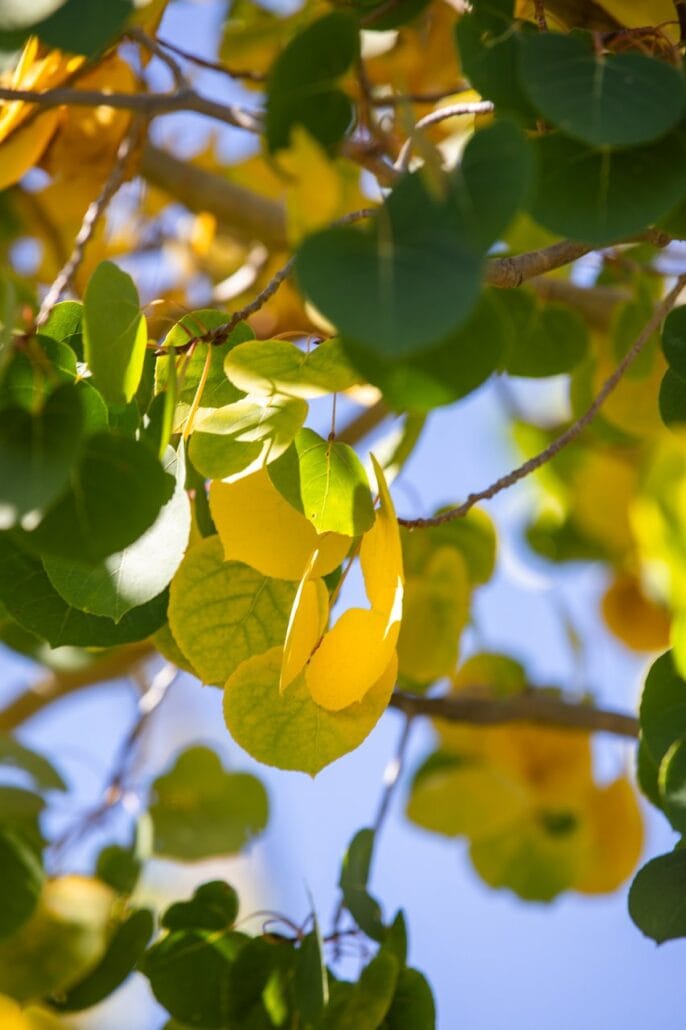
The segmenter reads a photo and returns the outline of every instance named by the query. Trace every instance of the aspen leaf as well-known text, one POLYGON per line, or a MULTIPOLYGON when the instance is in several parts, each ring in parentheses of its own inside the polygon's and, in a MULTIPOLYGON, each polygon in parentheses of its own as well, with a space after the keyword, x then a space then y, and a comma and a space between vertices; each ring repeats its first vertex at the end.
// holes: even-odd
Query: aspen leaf
POLYGON ((386 708, 395 683, 397 663, 394 655, 386 670, 361 701, 337 712, 328 712, 314 702, 306 685, 304 676, 300 675, 282 695, 278 689, 283 656, 283 650, 279 647, 244 661, 225 684, 224 713, 229 731, 238 744, 256 759, 268 765, 305 772, 313 776, 327 765, 359 746, 368 735, 386 708))
POLYGON ((283 642, 295 592, 293 583, 267 578, 255 569, 235 561, 225 561, 221 541, 216 535, 202 540, 188 551, 172 581, 170 590, 169 621, 170 629, 182 652, 205 683, 221 685, 241 663, 251 656, 258 655, 283 642))
POLYGON ((363 537, 360 552, 360 563, 364 578, 367 595, 372 606, 380 611, 389 611, 396 600, 398 581, 402 583, 403 569, 402 551, 398 524, 394 507, 381 467, 375 457, 371 455, 381 504, 377 510, 374 525, 363 537))
POLYGON ((658 651, 666 649, 669 645, 670 633, 670 620, 667 610, 648 597, 642 590, 640 581, 630 574, 617 574, 602 599, 602 614, 609 628, 627 646, 637 651, 658 651))
POLYGON ((588 826, 587 856, 580 877, 574 884, 574 889, 589 894, 613 892, 632 874, 640 857, 644 839, 642 819, 635 790, 624 776, 606 785, 598 787, 591 792, 584 811, 584 817, 588 826))
POLYGON ((141 378, 147 342, 147 323, 140 309, 138 293, 131 277, 111 262, 105 261, 98 266, 89 281, 84 297, 83 321, 85 356, 99 389, 110 404, 122 404, 130 401, 136 392, 141 378))
MULTIPOLYGON (((299 585, 291 612, 285 638, 283 664, 280 681, 280 689, 284 690, 303 669, 321 638, 325 630, 329 615, 329 595, 323 579, 310 579, 310 567, 307 568, 299 585)), ((316 559, 318 552, 312 554, 312 565, 316 559)))
POLYGON ((205 412, 196 419, 188 453, 196 469, 209 478, 230 480, 239 478, 277 458, 286 450, 307 417, 308 407, 304 400, 274 393, 271 397, 244 397, 229 405, 205 412))
MULTIPOLYGON (((350 609, 343 613, 331 630, 324 635, 321 643, 306 666, 305 681, 313 700, 328 711, 339 711, 362 699, 378 680, 394 656, 400 625, 399 606, 387 614, 382 614, 376 610, 350 609)), ((402 588, 399 587, 398 602, 402 602, 402 588)))
POLYGON ((341 192, 339 177, 333 162, 329 160, 323 147, 301 125, 295 125, 291 130, 289 147, 279 153, 279 165, 287 172, 286 187, 286 204, 287 232, 290 243, 296 244, 306 235, 333 221, 339 213, 340 196, 341 192))
POLYGON ((284 497, 313 524, 318 533, 333 532, 351 537, 358 536, 371 528, 374 521, 373 505, 366 473, 354 450, 347 444, 324 439, 312 430, 305 428, 297 433, 291 447, 269 467, 270 479, 284 497))
POLYGON ((333 337, 306 351, 285 340, 262 340, 238 345, 231 350, 224 362, 224 370, 228 378, 235 386, 249 394, 263 394, 267 396, 277 393, 308 399, 346 390, 360 382, 360 377, 348 362, 340 340, 333 337))
POLYGON ((319 554, 312 571, 315 576, 327 575, 339 565, 350 548, 351 538, 330 533, 319 535, 310 521, 293 508, 272 484, 265 468, 230 484, 214 481, 210 488, 210 510, 224 548, 226 559, 244 562, 268 576, 284 579, 300 580, 313 552, 318 549, 319 554))
POLYGON ((407 817, 416 824, 429 831, 450 836, 464 835, 473 840, 490 837, 503 831, 527 815, 530 801, 525 790, 501 771, 481 761, 465 759, 439 752, 431 756, 417 772, 406 809, 407 817))

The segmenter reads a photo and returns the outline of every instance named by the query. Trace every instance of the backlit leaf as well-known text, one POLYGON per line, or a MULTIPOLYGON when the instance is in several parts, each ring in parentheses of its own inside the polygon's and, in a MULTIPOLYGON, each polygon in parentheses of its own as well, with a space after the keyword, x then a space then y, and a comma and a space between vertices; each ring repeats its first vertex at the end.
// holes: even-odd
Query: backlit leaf
POLYGON ((341 341, 333 337, 305 351, 286 340, 262 340, 235 346, 227 356, 224 363, 224 369, 230 381, 239 389, 251 394, 262 394, 269 396, 275 392, 306 399, 346 390, 361 380, 347 361, 341 341))
POLYGON ((110 404, 122 404, 131 400, 135 394, 141 378, 147 342, 147 327, 145 318, 141 312, 137 290, 130 276, 111 262, 101 262, 90 279, 84 296, 83 327, 86 360, 93 374, 96 385, 110 404))
POLYGON ((269 579, 257 570, 235 561, 226 561, 220 539, 215 536, 200 541, 188 551, 171 584, 169 610, 170 626, 175 639, 203 682, 221 686, 238 666, 248 658, 283 644, 295 592, 295 584, 275 579, 269 579))
POLYGON ((262 469, 232 483, 212 482, 210 490, 210 510, 224 548, 226 559, 244 562, 268 576, 285 579, 300 580, 315 549, 319 552, 311 574, 319 576, 328 574, 341 563, 351 545, 350 538, 335 534, 318 534, 311 522, 291 506, 273 485, 266 469, 262 469))
POLYGON ((324 439, 306 427, 297 433, 291 447, 275 462, 269 466, 269 475, 272 482, 291 505, 311 522, 319 534, 332 532, 351 537, 358 536, 370 528, 374 520, 372 500, 366 473, 354 450, 346 444, 324 439))
POLYGON ((259 761, 279 768, 300 770, 313 776, 327 765, 359 746, 371 731, 387 706, 395 682, 396 670, 395 657, 379 679, 360 701, 338 712, 326 711, 314 702, 301 674, 283 694, 278 690, 282 661, 282 648, 275 648, 243 663, 226 682, 224 700, 224 714, 229 731, 238 744, 259 761))

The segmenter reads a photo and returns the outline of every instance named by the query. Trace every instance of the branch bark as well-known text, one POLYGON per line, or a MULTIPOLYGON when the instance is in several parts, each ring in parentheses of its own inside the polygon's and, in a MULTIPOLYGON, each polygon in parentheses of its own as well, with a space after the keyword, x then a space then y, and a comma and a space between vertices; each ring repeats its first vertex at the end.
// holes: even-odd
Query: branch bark
POLYGON ((507 698, 488 698, 469 696, 436 697, 432 698, 395 691, 389 705, 409 717, 422 716, 485 726, 521 722, 566 729, 608 733, 633 739, 638 738, 639 724, 636 718, 627 714, 594 707, 588 704, 571 702, 548 696, 539 690, 532 690, 507 698))

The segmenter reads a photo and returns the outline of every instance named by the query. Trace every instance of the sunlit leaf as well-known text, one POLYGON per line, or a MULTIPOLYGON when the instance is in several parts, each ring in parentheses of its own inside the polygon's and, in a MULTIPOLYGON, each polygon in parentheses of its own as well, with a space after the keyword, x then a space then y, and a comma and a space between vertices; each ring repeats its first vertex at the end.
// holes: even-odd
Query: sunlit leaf
POLYGON ((229 731, 238 744, 260 762, 286 769, 295 769, 314 775, 330 763, 359 746, 371 731, 386 707, 395 682, 396 668, 395 657, 379 679, 360 701, 338 712, 327 711, 315 703, 301 674, 283 694, 278 690, 282 660, 282 648, 275 648, 242 663, 225 685, 224 714, 229 731))
POLYGON ((98 387, 110 404, 119 404, 127 402, 133 398, 140 381, 147 342, 147 327, 145 318, 141 312, 137 290, 130 276, 111 262, 102 262, 89 281, 84 297, 83 324, 85 356, 98 387))
POLYGON ((231 383, 247 393, 270 395, 275 392, 307 399, 345 390, 359 382, 359 376, 348 363, 340 340, 334 338, 324 341, 308 350, 302 350, 293 343, 283 340, 262 340, 234 347, 225 359, 224 369, 231 383))
POLYGON ((351 542, 349 537, 336 534, 318 534, 312 523, 288 503, 273 485, 266 468, 229 484, 213 481, 210 490, 210 506, 213 518, 223 545, 226 559, 244 562, 268 576, 286 579, 300 580, 314 551, 320 552, 312 570, 314 576, 326 575, 339 565, 350 548, 351 542))

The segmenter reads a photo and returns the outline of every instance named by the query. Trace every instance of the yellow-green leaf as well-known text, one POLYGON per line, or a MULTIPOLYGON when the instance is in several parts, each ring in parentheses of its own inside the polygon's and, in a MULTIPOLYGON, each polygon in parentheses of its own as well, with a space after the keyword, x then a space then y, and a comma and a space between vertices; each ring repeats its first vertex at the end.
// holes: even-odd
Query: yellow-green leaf
POLYGON ((242 563, 225 561, 221 543, 217 535, 205 539, 189 550, 171 584, 169 608, 169 623, 174 638, 203 681, 220 686, 243 661, 283 643, 295 592, 295 584, 267 578, 254 569, 242 563))
POLYGON ((224 700, 224 714, 229 731, 238 744, 259 761, 279 768, 297 770, 314 775, 331 762, 359 746, 368 735, 386 708, 395 682, 397 663, 394 657, 386 670, 361 701, 338 712, 327 712, 313 701, 301 674, 282 695, 279 690, 279 680, 283 657, 282 648, 274 648, 264 654, 249 659, 242 664, 226 682, 224 700))

